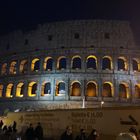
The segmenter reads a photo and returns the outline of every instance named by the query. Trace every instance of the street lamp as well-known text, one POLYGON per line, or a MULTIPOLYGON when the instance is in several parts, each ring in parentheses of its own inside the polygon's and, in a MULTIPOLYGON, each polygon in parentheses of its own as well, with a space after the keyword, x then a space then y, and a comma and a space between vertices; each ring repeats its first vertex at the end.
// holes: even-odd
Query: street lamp
POLYGON ((100 103, 102 109, 104 102, 105 101, 102 101, 100 103))

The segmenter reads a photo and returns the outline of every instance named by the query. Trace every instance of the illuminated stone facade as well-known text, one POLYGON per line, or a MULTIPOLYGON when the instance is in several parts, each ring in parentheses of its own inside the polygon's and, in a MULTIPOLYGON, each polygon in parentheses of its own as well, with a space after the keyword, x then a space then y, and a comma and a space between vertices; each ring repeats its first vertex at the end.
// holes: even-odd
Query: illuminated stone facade
POLYGON ((27 32, 17 31, 0 38, 0 84, 0 110, 9 110, 22 109, 20 110, 35 109, 74 108, 78 108, 83 106, 83 101, 85 98, 85 103, 86 107, 98 107, 103 99, 104 103, 104 106, 137 105, 140 103, 140 50, 136 47, 131 29, 128 22, 122 21, 89 20, 80 20, 78 21, 70 21, 50 23, 38 26, 36 29, 27 32))

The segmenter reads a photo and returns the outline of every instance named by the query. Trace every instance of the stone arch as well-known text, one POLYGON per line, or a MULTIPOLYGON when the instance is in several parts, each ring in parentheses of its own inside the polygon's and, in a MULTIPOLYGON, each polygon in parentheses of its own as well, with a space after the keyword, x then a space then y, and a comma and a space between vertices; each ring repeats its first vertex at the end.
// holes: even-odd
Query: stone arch
POLYGON ((128 69, 128 65, 127 61, 125 57, 119 57, 117 63, 118 61, 118 68, 119 72, 120 70, 125 71, 128 69))
POLYGON ((135 94, 134 92, 135 98, 140 98, 140 84, 136 84, 135 87, 135 94))
POLYGON ((44 65, 43 66, 45 71, 52 71, 53 67, 53 61, 52 57, 46 57, 44 60, 44 65))
POLYGON ((87 57, 86 63, 87 65, 87 69, 97 69, 97 60, 96 56, 92 55, 91 55, 87 57))
POLYGON ((51 94, 51 83, 49 82, 45 82, 42 84, 41 91, 41 96, 46 96, 51 94))
POLYGON ((81 57, 77 55, 76 57, 75 55, 72 59, 72 62, 71 63, 72 69, 81 69, 81 57))
POLYGON ((64 56, 62 56, 58 58, 57 63, 57 69, 61 70, 66 69, 66 57, 64 56))
POLYGON ((79 81, 75 81, 71 83, 71 96, 81 96, 81 85, 79 81))
POLYGON ((113 68, 112 58, 109 56, 104 56, 102 60, 102 70, 112 70, 113 68))
POLYGON ((18 84, 16 88, 16 97, 23 97, 24 95, 24 89, 25 87, 23 82, 22 82, 18 83, 18 84))
POLYGON ((112 83, 110 82, 104 82, 103 85, 103 89, 102 96, 105 97, 113 97, 114 93, 114 88, 112 83))
POLYGON ((20 62, 20 66, 19 69, 20 73, 26 73, 28 70, 28 62, 25 58, 25 60, 23 60, 20 62))
POLYGON ((16 67, 17 63, 16 61, 13 61, 10 63, 9 74, 16 74, 16 73, 17 65, 16 67))
POLYGON ((9 83, 6 88, 6 97, 11 98, 9 97, 13 97, 13 93, 14 95, 13 90, 14 86, 13 83, 9 83))
POLYGON ((129 87, 127 83, 123 82, 119 84, 119 97, 122 98, 129 98, 129 87))
POLYGON ((29 97, 33 97, 36 96, 37 92, 36 94, 37 88, 37 82, 33 82, 35 81, 31 82, 30 82, 28 86, 28 95, 29 97))
POLYGON ((40 69, 40 59, 39 58, 35 58, 32 60, 31 67, 31 71, 33 71, 38 72, 40 69))
POLYGON ((59 81, 56 85, 56 96, 59 96, 67 94, 66 93, 65 85, 66 87, 66 85, 64 81, 59 81))
POLYGON ((5 64, 2 64, 1 71, 1 75, 5 75, 7 72, 7 63, 3 63, 5 64))
POLYGON ((97 83, 93 81, 89 81, 87 84, 86 89, 86 96, 89 97, 96 97, 98 93, 97 91, 98 89, 97 87, 97 83))
POLYGON ((0 84, 0 97, 4 96, 3 95, 3 91, 4 87, 3 84, 0 84))
POLYGON ((132 67, 133 71, 139 71, 140 69, 140 67, 139 60, 134 58, 132 60, 132 67))

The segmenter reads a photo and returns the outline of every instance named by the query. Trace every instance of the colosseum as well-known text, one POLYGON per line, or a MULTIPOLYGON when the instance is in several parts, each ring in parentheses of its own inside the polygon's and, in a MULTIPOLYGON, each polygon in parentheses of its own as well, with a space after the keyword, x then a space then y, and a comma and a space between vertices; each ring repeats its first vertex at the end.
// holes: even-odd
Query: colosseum
POLYGON ((74 21, 68 21, 47 23, 42 25, 38 25, 35 30, 25 31, 16 31, 0 37, 0 83, 0 113, 2 114, 7 111, 24 110, 33 110, 67 108, 67 109, 84 107, 91 108, 105 106, 113 107, 116 106, 138 106, 140 102, 140 49, 136 46, 133 34, 129 22, 125 21, 105 20, 76 20, 74 21))

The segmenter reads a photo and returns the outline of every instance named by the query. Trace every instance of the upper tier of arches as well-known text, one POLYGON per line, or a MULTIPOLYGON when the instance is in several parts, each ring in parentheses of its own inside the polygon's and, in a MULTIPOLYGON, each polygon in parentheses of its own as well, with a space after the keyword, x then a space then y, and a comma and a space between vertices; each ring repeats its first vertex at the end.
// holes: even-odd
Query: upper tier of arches
POLYGON ((106 55, 100 58, 95 55, 91 55, 87 56, 84 60, 80 55, 75 55, 70 59, 66 56, 61 56, 56 59, 58 60, 54 60, 53 57, 49 56, 48 56, 44 58, 36 57, 30 60, 25 58, 21 60, 15 59, 8 62, 5 62, 1 63, 0 72, 1 75, 5 75, 9 74, 10 75, 14 75, 18 73, 26 74, 28 71, 35 72, 43 71, 62 70, 68 70, 66 69, 79 70, 83 69, 92 70, 106 70, 110 71, 114 70, 119 71, 126 71, 131 70, 134 72, 139 72, 140 70, 140 59, 138 58, 134 58, 128 59, 128 57, 122 56, 118 56, 114 61, 114 58, 112 56, 106 55))

